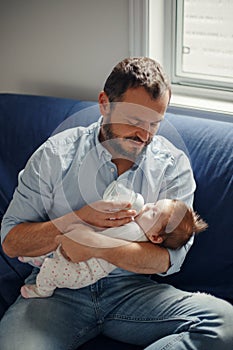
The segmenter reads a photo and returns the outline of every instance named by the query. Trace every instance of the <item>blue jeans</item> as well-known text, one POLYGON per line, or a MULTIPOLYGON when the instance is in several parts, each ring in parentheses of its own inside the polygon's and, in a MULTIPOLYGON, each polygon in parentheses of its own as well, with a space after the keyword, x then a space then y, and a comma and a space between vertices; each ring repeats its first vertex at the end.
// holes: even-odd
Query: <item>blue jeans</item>
MULTIPOLYGON (((233 307, 229 303, 205 294, 184 292, 165 284, 158 284, 144 275, 132 275, 132 276, 104 278, 91 286, 77 290, 57 289, 52 297, 41 299, 24 299, 20 297, 5 314, 0 324, 0 350, 69 350, 76 349, 82 344, 101 333, 109 337, 124 342, 139 345, 148 350, 233 350, 233 307)), ((32 274, 27 282, 33 282, 36 274, 32 274)))

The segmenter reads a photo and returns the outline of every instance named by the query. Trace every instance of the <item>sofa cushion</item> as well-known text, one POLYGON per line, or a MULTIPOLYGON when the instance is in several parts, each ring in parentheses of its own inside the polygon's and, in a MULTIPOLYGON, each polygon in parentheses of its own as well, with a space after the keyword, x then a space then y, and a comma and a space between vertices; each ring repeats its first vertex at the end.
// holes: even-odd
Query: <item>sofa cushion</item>
POLYGON ((184 148, 190 157, 197 185, 195 196, 194 207, 198 212, 202 218, 206 220, 209 225, 208 229, 196 236, 195 242, 188 255, 181 269, 181 271, 173 275, 163 278, 155 276, 156 280, 163 282, 170 283, 179 288, 191 291, 201 291, 213 294, 226 299, 233 299, 233 254, 232 252, 233 240, 232 230, 233 226, 233 217, 232 213, 233 203, 233 124, 229 123, 177 115, 167 114, 168 125, 161 128, 160 132, 176 143, 178 147, 184 148), (170 132, 174 127, 176 132, 170 132))

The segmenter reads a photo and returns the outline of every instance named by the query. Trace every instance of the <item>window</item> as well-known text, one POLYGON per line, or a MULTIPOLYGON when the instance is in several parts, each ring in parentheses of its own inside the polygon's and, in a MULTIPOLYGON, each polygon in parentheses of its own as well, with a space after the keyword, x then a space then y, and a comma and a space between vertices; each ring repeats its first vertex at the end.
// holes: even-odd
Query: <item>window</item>
POLYGON ((194 85, 233 91, 233 0, 179 0, 173 2, 173 12, 175 16, 173 24, 174 42, 175 42, 172 73, 172 78, 173 82, 185 85, 194 85))
POLYGON ((129 33, 130 55, 146 55, 156 59, 163 65, 172 82, 172 95, 171 106, 185 108, 225 113, 227 121, 233 114, 233 0, 129 0, 129 33))

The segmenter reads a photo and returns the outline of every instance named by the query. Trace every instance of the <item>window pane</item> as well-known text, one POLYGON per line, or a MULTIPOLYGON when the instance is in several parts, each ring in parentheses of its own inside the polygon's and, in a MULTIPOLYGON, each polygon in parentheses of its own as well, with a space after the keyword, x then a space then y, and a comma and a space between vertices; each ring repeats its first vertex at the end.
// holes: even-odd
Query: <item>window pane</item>
POLYGON ((233 81, 233 0, 183 0, 178 2, 177 11, 177 56, 176 75, 185 78, 187 82, 193 80, 200 83, 204 80, 215 85, 232 87, 233 81))

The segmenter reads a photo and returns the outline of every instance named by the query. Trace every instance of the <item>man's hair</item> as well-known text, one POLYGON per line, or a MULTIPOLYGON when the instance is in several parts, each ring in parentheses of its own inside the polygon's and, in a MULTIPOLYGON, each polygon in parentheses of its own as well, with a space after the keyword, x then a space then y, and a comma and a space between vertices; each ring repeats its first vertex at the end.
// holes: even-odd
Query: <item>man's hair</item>
POLYGON ((156 99, 163 95, 164 91, 169 91, 169 96, 171 96, 171 86, 168 78, 160 64, 154 60, 146 57, 135 57, 133 58, 127 58, 117 64, 113 69, 106 81, 104 87, 104 91, 108 97, 110 102, 121 102, 124 94, 129 88, 134 88, 143 87, 148 93, 152 99, 156 99))
POLYGON ((182 216, 182 218, 177 226, 170 232, 166 232, 166 226, 160 234, 164 241, 160 244, 164 247, 175 249, 177 249, 186 244, 193 234, 195 234, 205 230, 208 226, 206 222, 200 218, 200 216, 194 211, 191 208, 187 207, 185 203, 179 200, 173 200, 174 208, 172 215, 176 221, 177 216, 182 216))

